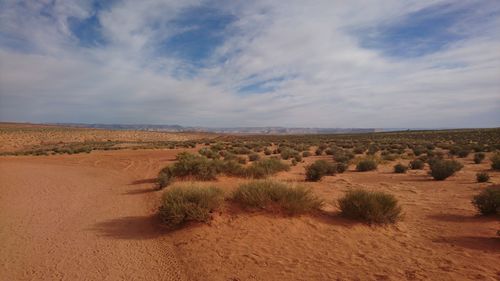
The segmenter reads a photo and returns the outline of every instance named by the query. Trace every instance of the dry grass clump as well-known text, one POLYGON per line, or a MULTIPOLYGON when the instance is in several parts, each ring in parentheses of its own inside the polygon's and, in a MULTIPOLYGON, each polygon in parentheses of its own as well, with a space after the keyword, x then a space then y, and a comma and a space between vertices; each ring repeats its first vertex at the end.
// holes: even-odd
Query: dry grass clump
POLYGON ((416 159, 411 161, 410 160, 409 167, 410 169, 414 169, 415 170, 420 169, 424 169, 425 166, 425 162, 420 159, 416 159))
POLYGON ((500 185, 492 186, 485 189, 480 193, 473 198, 472 203, 478 210, 482 215, 491 215, 495 214, 500 215, 500 185))
POLYGON ((361 172, 366 171, 376 170, 377 169, 378 163, 373 159, 368 158, 363 160, 362 160, 357 164, 356 169, 356 170, 361 172))
POLYGON ((181 186, 174 187, 169 189, 164 193, 159 211, 160 216, 162 221, 167 227, 172 228, 178 227, 187 222, 195 221, 198 222, 206 222, 210 221, 212 212, 220 208, 223 201, 223 192, 220 188, 214 187, 202 187, 194 185, 181 187, 181 186))
POLYGON ((287 184, 275 181, 265 180, 259 180, 240 185, 233 193, 233 200, 244 207, 252 209, 263 209, 269 211, 280 211, 291 215, 296 214, 300 214, 312 212, 320 209, 323 203, 323 201, 313 194, 311 189, 300 186, 291 186, 287 184))
POLYGON ((349 191, 338 201, 342 216, 353 219, 366 221, 371 224, 381 224, 394 223, 400 219, 402 210, 398 203, 397 199, 393 195, 382 192, 374 192, 357 189, 349 191))
POLYGON ((479 172, 477 173, 476 174, 476 178, 477 182, 481 183, 486 182, 488 182, 490 178, 490 175, 488 173, 484 172, 479 172))
POLYGON ((492 169, 496 170, 500 170, 500 153, 497 153, 491 157, 491 161, 492 163, 491 165, 492 169))
POLYGON ((475 164, 479 164, 484 160, 486 155, 484 154, 486 153, 479 152, 474 154, 474 158, 473 159, 475 164))
POLYGON ((333 175, 335 174, 337 170, 337 166, 324 160, 317 160, 312 164, 306 167, 306 180, 311 181, 317 181, 321 180, 322 177, 329 175, 333 175))
POLYGON ((291 167, 287 164, 282 162, 276 158, 269 158, 263 159, 258 161, 252 162, 252 164, 245 169, 245 173, 247 177, 258 178, 256 179, 264 178, 282 171, 288 171, 291 167))

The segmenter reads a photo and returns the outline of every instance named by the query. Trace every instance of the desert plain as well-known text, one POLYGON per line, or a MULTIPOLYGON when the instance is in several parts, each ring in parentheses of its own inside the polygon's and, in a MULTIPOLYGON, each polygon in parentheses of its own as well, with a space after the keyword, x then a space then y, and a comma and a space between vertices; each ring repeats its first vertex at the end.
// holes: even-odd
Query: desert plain
MULTIPOLYGON (((45 128, 12 125, 1 132, 1 148, 5 152, 37 146, 84 142, 86 135, 94 141, 134 143, 148 141, 195 141, 194 147, 175 147, 137 148, 116 144, 121 149, 93 150, 88 153, 35 155, 0 155, 0 280, 287 280, 500 280, 500 222, 497 216, 481 216, 471 203, 473 197, 487 187, 500 184, 500 172, 491 169, 490 157, 495 153, 487 150, 485 160, 479 164, 474 164, 472 152, 465 157, 452 157, 463 164, 463 169, 445 180, 437 181, 428 175, 429 168, 409 170, 405 173, 394 173, 393 166, 397 163, 407 164, 413 158, 402 155, 395 160, 381 161, 376 171, 358 172, 355 164, 350 164, 346 172, 324 177, 318 182, 305 181, 305 167, 320 159, 331 161, 332 155, 315 155, 316 146, 310 145, 311 156, 305 157, 289 170, 270 176, 274 180, 306 186, 325 202, 319 213, 291 216, 281 213, 260 211, 244 212, 227 204, 213 215, 209 223, 190 222, 176 229, 164 228, 158 214, 162 194, 172 188, 157 189, 156 177, 163 167, 175 163, 177 154, 185 151, 195 154, 202 148, 217 142, 227 142, 240 137, 174 133, 109 131, 57 128, 47 133, 45 128), (356 188, 390 193, 396 197, 403 211, 402 219, 394 224, 374 225, 340 216, 337 200, 350 190, 356 188), (485 171, 491 176, 488 182, 478 184, 475 173, 485 171)), ((196 182, 202 186, 218 186, 228 195, 239 185, 252 179, 220 175, 214 180, 196 182)), ((183 186, 193 180, 180 180, 173 184, 183 186)), ((492 129, 494 137, 499 134, 498 129, 492 129)))

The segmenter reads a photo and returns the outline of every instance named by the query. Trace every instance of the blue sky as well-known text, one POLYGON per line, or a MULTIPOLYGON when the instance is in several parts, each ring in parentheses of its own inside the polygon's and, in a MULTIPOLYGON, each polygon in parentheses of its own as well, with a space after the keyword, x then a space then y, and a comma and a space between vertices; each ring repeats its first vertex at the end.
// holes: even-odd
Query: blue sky
POLYGON ((395 127, 490 127, 500 125, 500 4, 496 1, 395 0, 375 1, 227 1, 113 0, 19 1, 5 0, 0 2, 0 121, 119 123, 145 123, 214 126, 395 127))

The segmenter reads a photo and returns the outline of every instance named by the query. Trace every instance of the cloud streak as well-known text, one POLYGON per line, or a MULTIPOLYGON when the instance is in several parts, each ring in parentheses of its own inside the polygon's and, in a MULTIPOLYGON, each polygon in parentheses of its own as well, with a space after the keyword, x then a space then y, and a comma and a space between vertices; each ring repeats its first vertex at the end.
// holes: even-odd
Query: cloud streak
POLYGON ((500 5, 494 1, 474 1, 463 4, 455 1, 385 1, 381 4, 370 1, 315 1, 311 4, 300 1, 277 2, 273 1, 115 1, 105 8, 92 1, 3 1, 0 14, 0 120, 47 122, 154 123, 212 126, 276 126, 351 127, 477 127, 498 126, 500 122, 500 38, 500 5))

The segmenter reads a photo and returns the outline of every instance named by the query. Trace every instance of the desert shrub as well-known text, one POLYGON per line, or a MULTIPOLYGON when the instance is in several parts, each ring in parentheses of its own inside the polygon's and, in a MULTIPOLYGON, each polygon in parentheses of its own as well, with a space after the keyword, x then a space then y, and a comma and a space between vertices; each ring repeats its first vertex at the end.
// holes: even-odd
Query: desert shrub
POLYGON ((399 157, 395 154, 385 154, 381 156, 382 160, 389 161, 393 161, 397 159, 399 157))
POLYGON ((237 159, 238 163, 242 164, 246 164, 248 160, 247 161, 247 157, 241 156, 237 157, 237 159))
POLYGON ((296 154, 295 156, 294 154, 293 160, 295 160, 297 162, 301 162, 302 160, 302 156, 300 154, 296 154))
POLYGON ((479 152, 474 154, 474 159, 473 159, 475 164, 480 164, 485 158, 485 154, 481 152, 479 152))
POLYGON ((267 155, 271 155, 272 153, 271 149, 270 149, 266 147, 264 150, 264 154, 267 155))
POLYGON ((482 215, 490 215, 495 214, 500 215, 500 186, 496 185, 497 186, 491 186, 485 189, 473 198, 472 203, 478 210, 482 215))
POLYGON ((319 149, 316 149, 315 153, 318 157, 319 156, 323 154, 323 149, 318 148, 319 149))
POLYGON ((477 182, 481 183, 486 182, 488 182, 490 178, 489 174, 485 172, 480 172, 476 173, 476 176, 477 182))
POLYGON ((236 161, 238 160, 238 156, 233 153, 226 151, 224 151, 222 156, 223 156, 225 161, 229 161, 233 160, 236 161))
POLYGON ((343 173, 348 169, 348 165, 347 163, 339 162, 340 163, 336 163, 337 169, 336 171, 339 173, 343 173))
POLYGON ((259 181, 253 181, 239 186, 234 192, 232 197, 234 201, 246 208, 255 209, 262 209, 270 211, 278 210, 290 214, 297 214, 311 212, 320 209, 323 203, 318 197, 313 194, 311 189, 300 186, 293 187, 281 182, 265 180, 261 180, 259 181))
POLYGON ((365 152, 365 148, 363 147, 357 147, 353 149, 353 153, 356 154, 363 154, 365 152))
POLYGON ((303 157, 310 157, 311 156, 311 152, 309 151, 304 151, 302 154, 303 157))
POLYGON ((496 154, 491 157, 491 161, 492 163, 491 165, 492 169, 496 170, 500 170, 500 153, 498 153, 496 154))
POLYGON ((426 149, 424 147, 418 146, 419 147, 414 147, 412 150, 415 156, 418 156, 424 153, 425 153, 426 149))
POLYGON ((328 162, 324 160, 317 160, 312 164, 306 167, 306 180, 311 181, 318 181, 324 176, 329 175, 333 175, 335 174, 337 169, 336 165, 328 162))
POLYGON ((216 178, 217 172, 217 167, 214 161, 205 157, 184 152, 177 155, 177 162, 170 167, 172 176, 177 177, 193 177, 199 180, 212 180, 216 178))
POLYGON ((460 163, 454 160, 438 160, 434 162, 430 165, 431 171, 431 175, 434 179, 439 180, 443 180, 451 176, 456 172, 462 169, 463 165, 460 163))
POLYGON ((172 228, 177 227, 187 222, 193 221, 202 222, 208 222, 211 218, 211 213, 219 208, 223 201, 223 192, 221 189, 214 187, 205 188, 193 185, 194 186, 180 187, 174 187, 166 191, 162 198, 161 206, 159 208, 159 212, 162 222, 168 227, 172 228))
POLYGON ((378 164, 377 163, 375 160, 371 159, 364 159, 359 162, 356 167, 356 170, 361 172, 365 171, 369 171, 377 169, 378 164))
POLYGON ((406 173, 408 169, 408 167, 400 163, 399 163, 394 166, 394 172, 397 173, 406 173))
POLYGON ((333 158, 336 162, 343 163, 347 163, 356 156, 353 153, 347 152, 340 150, 341 151, 337 151, 333 154, 333 158))
POLYGON ((424 161, 423 161, 419 159, 415 159, 415 160, 410 161, 409 166, 410 169, 423 169, 425 165, 424 161))
POLYGON ((249 161, 256 161, 260 159, 260 155, 256 153, 252 153, 254 154, 250 154, 249 157, 249 161))
POLYGON ((219 173, 223 173, 229 176, 244 176, 245 174, 245 167, 236 161, 235 160, 232 160, 228 161, 218 161, 217 164, 217 169, 219 173))
POLYGON ((161 189, 169 185, 173 182, 174 178, 172 171, 172 170, 169 165, 168 167, 163 168, 160 172, 157 179, 158 188, 161 189))
POLYGON ((390 223, 394 223, 401 218, 401 208, 398 204, 397 200, 393 195, 381 192, 372 192, 359 189, 349 191, 338 201, 341 212, 342 215, 348 218, 367 221, 369 223, 381 224, 390 223))
POLYGON ((457 152, 458 157, 461 158, 465 158, 469 155, 470 151, 469 149, 465 148, 460 150, 457 152))
POLYGON ((269 158, 253 162, 246 170, 246 174, 248 177, 259 178, 264 178, 270 175, 272 175, 278 172, 287 171, 291 168, 286 164, 275 158, 269 158))
POLYGON ((199 154, 200 154, 210 159, 216 159, 220 158, 220 156, 219 152, 211 149, 207 147, 206 147, 199 149, 199 154))
POLYGON ((294 157, 291 161, 292 166, 296 166, 298 163, 296 159, 294 157))

